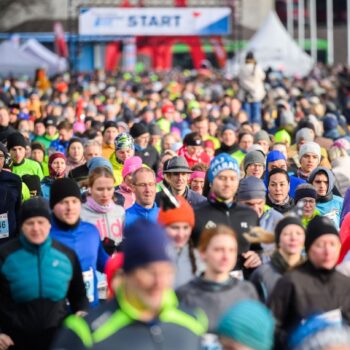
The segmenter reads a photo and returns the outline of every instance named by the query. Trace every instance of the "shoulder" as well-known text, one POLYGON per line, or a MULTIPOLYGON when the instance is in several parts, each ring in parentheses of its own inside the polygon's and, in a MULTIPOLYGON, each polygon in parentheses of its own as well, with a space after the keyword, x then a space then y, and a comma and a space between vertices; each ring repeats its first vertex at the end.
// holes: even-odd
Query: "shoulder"
POLYGON ((74 251, 65 245, 54 239, 52 241, 52 248, 58 251, 68 257, 71 262, 74 262, 76 259, 76 255, 74 251))
POLYGON ((7 242, 3 245, 0 248, 0 262, 2 262, 6 260, 7 258, 8 257, 17 251, 23 248, 18 237, 14 239, 7 242))
POLYGON ((96 226, 90 223, 85 221, 81 221, 78 227, 79 231, 84 231, 84 233, 90 232, 88 233, 97 233, 98 235, 98 231, 96 227, 96 226))

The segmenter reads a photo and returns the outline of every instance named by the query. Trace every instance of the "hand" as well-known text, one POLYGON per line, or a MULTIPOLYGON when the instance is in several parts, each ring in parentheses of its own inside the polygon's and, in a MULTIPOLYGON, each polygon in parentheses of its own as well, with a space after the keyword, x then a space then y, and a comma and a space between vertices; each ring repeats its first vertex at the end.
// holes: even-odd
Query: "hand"
POLYGON ((249 231, 248 233, 243 233, 244 238, 249 242, 252 244, 261 243, 267 244, 274 243, 275 241, 275 237, 273 233, 267 231, 260 227, 252 227, 249 231))
POLYGON ((87 312, 85 311, 78 311, 74 314, 77 316, 81 317, 85 317, 87 314, 87 312))
POLYGON ((245 259, 244 266, 246 268, 255 268, 261 265, 262 263, 262 262, 259 255, 256 252, 252 251, 248 251, 244 253, 242 253, 242 255, 245 259))
POLYGON ((0 350, 7 350, 9 347, 14 345, 14 343, 12 339, 7 335, 3 333, 1 333, 0 336, 0 350))

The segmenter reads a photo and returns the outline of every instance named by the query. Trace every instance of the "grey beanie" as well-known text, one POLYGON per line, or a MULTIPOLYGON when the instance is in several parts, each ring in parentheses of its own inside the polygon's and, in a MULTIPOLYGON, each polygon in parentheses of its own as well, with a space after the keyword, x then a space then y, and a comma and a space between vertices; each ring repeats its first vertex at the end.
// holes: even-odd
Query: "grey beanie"
POLYGON ((254 150, 247 153, 244 159, 244 169, 245 171, 247 167, 252 164, 259 163, 264 165, 262 166, 265 166, 266 160, 264 155, 262 151, 258 150, 254 150))
POLYGON ((320 162, 321 158, 321 149, 319 145, 315 142, 308 142, 302 145, 301 146, 299 150, 299 159, 301 159, 306 153, 310 153, 315 154, 318 156, 320 162))
POLYGON ((244 200, 259 199, 265 199, 266 195, 266 188, 264 182, 260 179, 254 176, 248 176, 240 181, 236 197, 238 201, 244 200))
POLYGON ((297 145, 301 140, 303 140, 306 142, 310 142, 314 141, 314 134, 312 129, 304 127, 306 128, 302 128, 296 133, 296 137, 295 137, 297 145))
POLYGON ((268 142, 270 145, 271 141, 269 135, 265 130, 261 130, 257 132, 254 136, 254 143, 259 143, 257 142, 263 140, 268 142))

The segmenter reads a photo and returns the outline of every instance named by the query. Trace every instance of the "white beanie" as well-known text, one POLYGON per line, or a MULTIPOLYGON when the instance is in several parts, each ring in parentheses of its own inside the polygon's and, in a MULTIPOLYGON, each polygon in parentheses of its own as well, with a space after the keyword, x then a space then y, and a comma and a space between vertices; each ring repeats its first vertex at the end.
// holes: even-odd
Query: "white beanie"
POLYGON ((305 154, 309 153, 316 154, 318 157, 320 162, 321 158, 321 150, 320 145, 315 142, 308 142, 301 145, 301 146, 299 150, 299 159, 301 159, 305 154))

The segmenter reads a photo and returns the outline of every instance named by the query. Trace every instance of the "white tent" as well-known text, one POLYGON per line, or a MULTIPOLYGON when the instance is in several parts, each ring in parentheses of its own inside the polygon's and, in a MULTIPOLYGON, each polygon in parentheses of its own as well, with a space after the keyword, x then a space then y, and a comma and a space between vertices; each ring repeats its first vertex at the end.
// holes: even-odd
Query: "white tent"
POLYGON ((233 61, 234 72, 237 72, 239 64, 243 62, 246 55, 249 51, 253 52, 258 64, 262 66, 263 70, 269 67, 283 71, 286 76, 304 76, 308 74, 312 68, 314 63, 311 57, 301 49, 289 34, 274 11, 272 11, 268 16, 265 22, 249 41, 246 46, 237 56, 233 61))
POLYGON ((37 60, 42 62, 48 66, 47 72, 50 76, 64 71, 68 69, 67 60, 64 58, 60 57, 51 51, 34 39, 29 39, 22 45, 21 50, 28 54, 37 60))
POLYGON ((0 44, 0 75, 4 77, 11 76, 17 77, 21 75, 27 75, 30 77, 34 77, 36 68, 43 68, 47 69, 47 64, 39 61, 34 58, 26 53, 22 51, 9 41, 5 41, 0 44))

